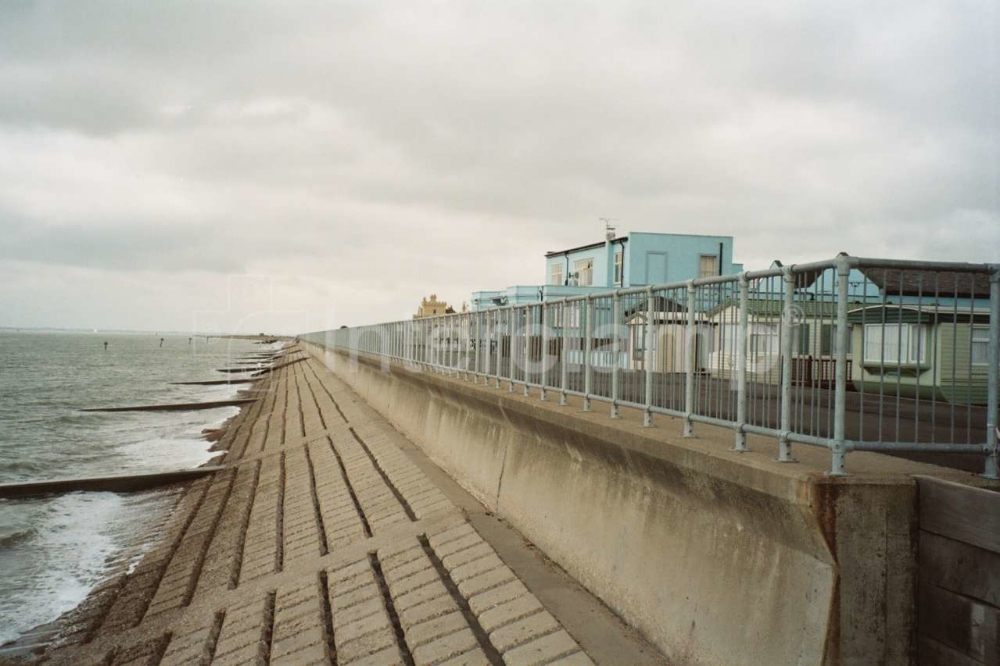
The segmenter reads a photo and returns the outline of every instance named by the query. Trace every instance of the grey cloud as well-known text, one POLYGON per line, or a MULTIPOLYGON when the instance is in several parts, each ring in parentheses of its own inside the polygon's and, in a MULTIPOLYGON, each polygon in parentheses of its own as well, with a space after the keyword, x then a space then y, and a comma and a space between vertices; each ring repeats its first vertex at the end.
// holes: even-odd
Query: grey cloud
POLYGON ((98 3, 18 2, 0 5, 0 146, 10 150, 0 186, 0 260, 128 273, 141 270, 239 272, 308 275, 333 285, 346 317, 404 316, 424 291, 461 301, 471 290, 541 281, 541 251, 594 240, 600 233, 597 217, 612 216, 627 230, 725 233, 735 235, 737 259, 757 267, 778 256, 793 262, 830 256, 842 249, 858 254, 997 261, 998 232, 996 8, 989 1, 957 3, 697 3, 449 3, 419 6, 408 3, 98 3), (117 181, 128 183, 119 196, 109 191, 117 181))

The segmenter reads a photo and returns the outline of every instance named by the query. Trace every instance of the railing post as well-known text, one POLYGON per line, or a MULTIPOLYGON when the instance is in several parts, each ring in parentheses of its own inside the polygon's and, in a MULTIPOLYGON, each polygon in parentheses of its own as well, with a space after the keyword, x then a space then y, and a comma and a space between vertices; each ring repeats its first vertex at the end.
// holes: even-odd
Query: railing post
POLYGON ((847 474, 844 464, 846 456, 846 403, 847 381, 847 347, 849 334, 847 320, 848 296, 850 265, 845 257, 839 257, 837 263, 837 311, 835 389, 834 438, 832 447, 830 475, 842 476, 847 474))
POLYGON ((456 361, 457 374, 463 379, 468 380, 470 372, 472 360, 471 338, 472 332, 472 322, 469 313, 460 313, 455 315, 457 319, 458 337, 458 355, 456 361), (464 363, 463 360, 463 351, 464 353, 464 363))
POLYGON ((548 338, 547 321, 548 307, 544 300, 540 305, 540 318, 542 330, 541 333, 541 351, 540 358, 541 362, 540 393, 540 400, 545 401, 546 397, 547 367, 547 354, 548 338))
POLYGON ((998 440, 1000 436, 998 420, 998 411, 1000 411, 1000 266, 995 266, 990 279, 991 285, 989 337, 988 346, 988 391, 986 457, 984 472, 985 478, 998 479, 998 440))
MULTIPOLYGON (((475 333, 473 349, 473 368, 472 377, 474 384, 478 384, 478 377, 480 365, 480 352, 482 332, 483 315, 482 311, 476 312, 475 325, 475 333)), ((470 339, 472 339, 472 323, 470 320, 470 339)))
POLYGON ((503 328, 501 325, 501 309, 494 309, 492 313, 494 325, 493 327, 497 342, 496 361, 494 369, 495 379, 495 388, 500 389, 500 375, 502 362, 503 332, 503 328))
MULTIPOLYGON (((496 333, 497 327, 496 328, 497 310, 486 310, 486 369, 486 373, 485 382, 486 386, 490 386, 490 375, 494 373, 494 368, 500 367, 500 360, 498 357, 496 366, 493 365, 493 337, 496 333)), ((496 388, 500 388, 500 370, 496 369, 496 376, 497 383, 496 388)))
POLYGON ((781 462, 797 462, 792 456, 790 443, 788 436, 791 431, 791 416, 792 354, 793 321, 795 309, 794 296, 796 280, 791 266, 783 268, 784 296, 784 305, 781 320, 781 343, 780 356, 781 378, 781 400, 779 436, 779 454, 777 460, 781 462))
POLYGON ((508 392, 514 393, 514 369, 515 347, 516 336, 515 333, 515 306, 509 306, 507 313, 509 340, 508 346, 509 350, 508 377, 508 392))
MULTIPOLYGON (((489 383, 489 375, 491 374, 492 362, 492 333, 493 329, 491 319, 488 313, 484 313, 477 324, 477 328, 485 323, 484 332, 485 332, 484 339, 481 343, 479 341, 477 332, 477 345, 476 349, 478 354, 480 344, 485 346, 485 356, 483 372, 484 376, 484 385, 488 387, 489 383)), ((479 370, 478 357, 477 358, 476 372, 479 370)), ((479 378, 477 373, 476 378, 479 378)))
POLYGON ((735 437, 734 450, 741 452, 747 451, 746 436, 744 429, 746 422, 747 400, 747 351, 749 320, 748 310, 749 300, 749 282, 746 272, 740 273, 739 320, 737 335, 737 420, 735 437))
POLYGON ((434 343, 432 350, 432 362, 431 367, 433 372, 438 373, 440 372, 441 337, 440 328, 440 321, 436 316, 432 323, 432 327, 433 331, 432 335, 432 339, 434 343))
POLYGON ((443 374, 445 370, 447 350, 445 346, 445 340, 446 335, 444 332, 446 321, 443 316, 438 318, 438 333, 437 337, 438 345, 438 351, 436 367, 438 373, 443 374))
POLYGON ((529 324, 532 313, 531 311, 532 305, 527 303, 524 308, 523 326, 524 342, 523 376, 524 382, 523 392, 526 397, 530 395, 529 379, 530 353, 530 346, 531 340, 529 324))
POLYGON ((619 417, 619 410, 618 406, 620 374, 620 329, 619 320, 621 316, 621 307, 619 290, 615 290, 613 297, 612 332, 613 337, 612 342, 612 378, 611 397, 610 418, 615 419, 619 417))
POLYGON ((501 378, 503 354, 503 343, 505 339, 509 339, 508 331, 509 325, 509 311, 505 308, 496 309, 497 325, 497 334, 498 344, 496 373, 497 373, 496 384, 496 388, 501 388, 501 378))
MULTIPOLYGON (((473 351, 470 347, 472 343, 472 312, 462 312, 462 337, 465 342, 465 363, 463 366, 465 369, 465 380, 468 381, 470 373, 474 377, 476 376, 472 369, 472 359, 474 358, 473 351)), ((479 335, 479 328, 477 325, 476 330, 476 335, 479 335)))
POLYGON ((592 357, 594 306, 591 294, 588 293, 585 302, 586 303, 585 312, 586 317, 585 324, 585 333, 586 337, 585 344, 584 371, 584 388, 583 411, 587 412, 591 411, 591 399, 593 376, 593 372, 592 357))
POLYGON ((444 361, 447 376, 453 376, 454 372, 454 365, 453 361, 454 351, 453 345, 454 331, 453 316, 445 315, 444 320, 446 325, 447 345, 445 352, 444 361))
POLYGON ((452 373, 451 356, 452 352, 452 341, 451 320, 449 316, 445 315, 442 319, 446 340, 442 358, 443 371, 446 376, 450 376, 452 373))
POLYGON ((561 392, 559 404, 563 406, 567 405, 568 364, 567 357, 569 338, 568 313, 567 306, 570 304, 564 300, 561 305, 560 310, 561 340, 559 359, 560 359, 560 378, 561 392))
POLYGON ((647 289, 646 318, 646 328, 644 336, 644 354, 643 361, 645 373, 645 410, 643 416, 643 427, 652 427, 653 381, 653 369, 654 355, 653 351, 654 333, 654 324, 653 319, 655 310, 654 303, 654 293, 651 285, 647 289))
POLYGON ((427 351, 427 335, 425 322, 421 319, 414 322, 414 326, 415 342, 419 344, 416 348, 416 354, 420 367, 421 371, 426 371, 427 351))
POLYGON ((696 289, 693 281, 689 281, 687 287, 687 327, 685 357, 685 411, 683 436, 689 438, 694 436, 692 416, 694 412, 694 371, 697 349, 697 337, 695 329, 695 313, 696 289))

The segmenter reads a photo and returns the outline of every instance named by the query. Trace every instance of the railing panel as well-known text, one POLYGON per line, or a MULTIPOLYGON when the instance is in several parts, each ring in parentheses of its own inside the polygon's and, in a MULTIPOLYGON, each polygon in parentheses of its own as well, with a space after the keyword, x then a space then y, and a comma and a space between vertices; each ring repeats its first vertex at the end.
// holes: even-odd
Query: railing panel
POLYGON ((733 428, 735 450, 746 450, 746 433, 770 435, 779 441, 778 459, 792 461, 793 443, 826 446, 834 453, 830 473, 844 473, 845 454, 851 450, 912 451, 985 455, 984 473, 995 478, 1000 370, 1000 271, 996 266, 852 258, 842 255, 833 260, 662 285, 599 292, 582 297, 307 334, 302 339, 478 381, 510 390, 535 388, 542 398, 555 391, 564 405, 571 394, 582 395, 585 411, 597 400, 610 403, 613 418, 621 405, 642 408, 647 426, 656 412, 685 417, 684 434, 688 436, 699 422, 733 428))

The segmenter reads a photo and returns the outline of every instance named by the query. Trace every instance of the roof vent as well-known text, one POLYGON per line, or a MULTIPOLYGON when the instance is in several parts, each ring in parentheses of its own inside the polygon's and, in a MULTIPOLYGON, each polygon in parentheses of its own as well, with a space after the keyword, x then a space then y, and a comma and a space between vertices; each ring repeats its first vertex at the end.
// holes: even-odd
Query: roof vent
POLYGON ((605 225, 605 237, 607 241, 611 241, 615 240, 616 236, 616 228, 610 223, 615 220, 611 218, 599 218, 605 225))

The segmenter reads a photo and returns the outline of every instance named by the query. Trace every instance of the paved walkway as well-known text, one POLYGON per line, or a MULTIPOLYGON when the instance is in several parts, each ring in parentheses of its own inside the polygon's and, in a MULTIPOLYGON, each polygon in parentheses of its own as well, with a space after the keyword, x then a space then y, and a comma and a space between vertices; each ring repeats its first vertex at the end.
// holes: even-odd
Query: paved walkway
POLYGON ((252 386, 257 402, 241 411, 220 441, 226 470, 189 484, 159 535, 158 543, 131 572, 118 571, 63 621, 63 630, 42 660, 55 664, 523 664, 656 663, 661 658, 591 597, 511 531, 470 502, 468 497, 317 361, 293 350, 279 369, 252 386))

